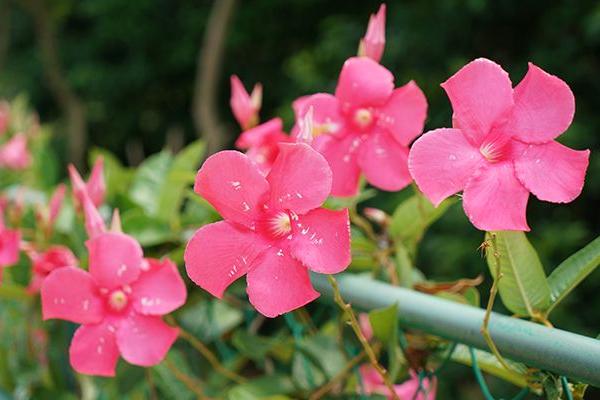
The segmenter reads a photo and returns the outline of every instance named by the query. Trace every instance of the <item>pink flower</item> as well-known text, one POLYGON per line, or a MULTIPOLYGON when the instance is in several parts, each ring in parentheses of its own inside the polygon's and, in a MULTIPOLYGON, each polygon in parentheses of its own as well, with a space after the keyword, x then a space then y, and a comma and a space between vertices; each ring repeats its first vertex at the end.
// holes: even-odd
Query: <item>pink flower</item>
POLYGON ((231 85, 231 94, 230 105, 234 116, 243 130, 249 129, 257 125, 259 120, 258 114, 260 110, 262 101, 262 87, 259 83, 254 86, 251 96, 248 94, 239 78, 235 75, 232 75, 230 79, 231 85))
POLYGON ((453 128, 442 128, 427 133, 414 143, 409 156, 409 169, 421 191, 436 205, 453 194, 463 190, 463 206, 470 221, 480 230, 529 230, 526 218, 526 207, 530 192, 541 200, 553 202, 570 202, 581 193, 589 158, 589 150, 575 151, 553 140, 569 127, 573 118, 575 106, 573 93, 565 82, 530 63, 526 77, 513 89, 508 74, 498 65, 488 59, 478 59, 465 66, 442 85, 449 97, 453 107, 453 128))
MULTIPOLYGON (((411 370, 411 378, 407 381, 399 385, 394 385, 395 394, 401 399, 420 400, 434 400, 436 397, 437 382, 435 378, 431 379, 427 378, 423 379, 422 385, 422 389, 419 393, 419 377, 411 370)), ((359 371, 362 382, 362 387, 366 395, 377 394, 383 395, 392 400, 393 397, 379 373, 371 365, 365 364, 359 367, 359 371)))
POLYGON ((363 172, 368 182, 374 186, 384 190, 397 191, 409 184, 412 180, 408 171, 407 163, 409 143, 422 132, 427 110, 427 103, 423 94, 416 84, 412 81, 401 87, 394 89, 394 78, 390 71, 368 57, 354 57, 346 61, 341 72, 335 95, 321 93, 299 99, 293 104, 298 122, 310 107, 314 107, 314 135, 313 147, 323 154, 331 166, 333 173, 332 196, 351 196, 357 193, 360 173, 363 172))
POLYGON ((236 147, 242 150, 247 150, 246 155, 254 162, 255 162, 263 174, 267 175, 271 168, 279 152, 278 144, 281 142, 288 142, 292 140, 283 130, 282 122, 280 118, 274 118, 266 122, 243 132, 239 137, 235 143, 236 147))
POLYGON ((10 109, 8 103, 4 102, 0 102, 0 136, 4 135, 7 131, 9 125, 10 113, 10 109))
POLYGON ((81 207, 83 203, 83 193, 86 192, 94 205, 98 208, 104 201, 106 192, 106 188, 104 176, 104 164, 103 157, 98 157, 95 162, 87 182, 85 183, 76 168, 72 164, 68 166, 69 173, 76 202, 81 207))
POLYGON ((19 259, 21 236, 20 232, 16 230, 7 229, 4 223, 4 212, 3 207, 0 207, 0 283, 2 280, 2 272, 3 268, 11 266, 17 263, 19 259))
POLYGON ((347 210, 335 211, 320 208, 330 192, 331 182, 331 171, 325 159, 308 145, 301 143, 284 143, 279 145, 279 154, 266 178, 247 156, 237 151, 222 151, 208 158, 198 173, 194 189, 218 210, 225 220, 207 225, 198 230, 187 245, 184 257, 188 275, 195 283, 215 296, 221 298, 226 288, 237 279, 246 274, 248 299, 258 311, 267 317, 274 317, 305 305, 320 296, 312 287, 307 269, 321 273, 333 274, 344 270, 350 263, 350 236, 347 210))
POLYGON ((51 272, 59 268, 66 267, 76 267, 78 263, 77 259, 69 248, 58 245, 53 245, 45 251, 40 253, 34 250, 27 251, 27 253, 32 262, 32 277, 28 289, 30 293, 38 293, 44 280, 51 272))
POLYGON ((141 366, 154 366, 162 360, 177 337, 178 329, 167 325, 161 317, 184 304, 186 297, 186 289, 175 265, 169 260, 144 259, 141 246, 131 237, 121 233, 104 233, 89 240, 86 244, 89 251, 89 272, 73 267, 65 267, 54 270, 44 281, 41 290, 43 319, 61 319, 81 324, 75 333, 69 350, 71 366, 79 373, 102 376, 114 376, 118 359, 120 355, 129 363, 141 366))
POLYGON ((370 58, 377 62, 381 60, 383 54, 385 43, 385 30, 386 8, 385 4, 382 3, 377 13, 370 16, 366 34, 361 40, 359 46, 359 56, 365 56, 370 58))
POLYGON ((14 136, 0 148, 0 167, 5 167, 9 169, 18 170, 25 169, 31 165, 31 155, 27 147, 27 137, 21 133, 14 136))

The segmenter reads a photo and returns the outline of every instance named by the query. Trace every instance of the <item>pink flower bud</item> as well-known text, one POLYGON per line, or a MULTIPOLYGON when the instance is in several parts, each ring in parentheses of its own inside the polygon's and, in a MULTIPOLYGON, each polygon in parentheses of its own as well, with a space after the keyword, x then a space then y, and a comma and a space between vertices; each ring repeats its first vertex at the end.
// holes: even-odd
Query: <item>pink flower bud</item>
POLYGON ((231 82, 231 94, 230 105, 234 116, 243 130, 249 129, 257 125, 259 120, 258 113, 261 107, 262 99, 262 87, 259 83, 255 85, 251 95, 249 95, 239 78, 235 75, 232 75, 230 80, 231 82))
POLYGON ((385 43, 385 29, 386 7, 383 3, 376 14, 372 14, 369 21, 367 31, 365 35, 361 40, 359 47, 359 56, 366 56, 378 62, 381 60, 383 54, 385 43))

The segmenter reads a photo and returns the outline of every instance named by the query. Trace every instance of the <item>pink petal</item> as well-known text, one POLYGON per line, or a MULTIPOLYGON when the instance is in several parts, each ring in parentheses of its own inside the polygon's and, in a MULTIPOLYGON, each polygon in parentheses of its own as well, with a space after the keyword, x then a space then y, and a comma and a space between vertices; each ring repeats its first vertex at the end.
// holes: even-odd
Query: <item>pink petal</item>
POLYGON ((388 191, 397 191, 407 186, 412 180, 409 172, 407 163, 408 157, 408 148, 398 143, 391 135, 386 132, 371 132, 360 147, 358 155, 358 163, 364 174, 368 182, 377 188, 388 191))
POLYGON ((20 133, 14 136, 0 148, 0 167, 3 166, 10 169, 19 170, 24 169, 30 166, 32 161, 31 155, 27 147, 27 138, 24 134, 20 133))
POLYGON ((44 252, 40 254, 35 254, 32 259, 33 263, 33 269, 43 274, 47 274, 61 267, 78 267, 78 260, 69 248, 61 245, 53 245, 44 252))
POLYGON ((569 148, 557 142, 553 141, 548 143, 537 145, 519 145, 518 155, 514 162, 516 174, 519 179, 526 188, 541 200, 559 203, 569 202, 578 197, 582 190, 589 161, 590 150, 578 151, 569 148))
POLYGON ((73 195, 77 204, 81 207, 83 206, 83 199, 84 193, 86 193, 87 189, 86 185, 81 176, 73 164, 68 164, 68 171, 71 183, 73 195))
POLYGON ((271 188, 270 206, 275 209, 285 209, 300 213, 304 213, 310 210, 321 206, 328 196, 331 190, 332 178, 332 172, 325 158, 311 147, 303 143, 284 143, 279 145, 279 154, 267 178, 271 188))
POLYGON ((292 256, 302 262, 307 268, 319 273, 334 274, 343 271, 349 264, 351 259, 350 242, 350 223, 347 209, 336 211, 320 208, 311 211, 305 215, 301 215, 292 225, 293 238, 290 243, 290 247, 292 256))
POLYGON ((56 188, 51 197, 49 203, 49 208, 48 221, 50 225, 53 225, 60 212, 64 199, 66 191, 66 186, 63 184, 59 184, 56 188))
POLYGON ((298 124, 312 106, 313 110, 313 126, 315 135, 330 134, 339 136, 345 134, 345 122, 344 117, 341 112, 340 103, 338 99, 332 95, 324 93, 318 93, 313 95, 303 97, 301 101, 295 104, 296 124, 298 124))
POLYGON ((445 198, 462 190, 473 173, 484 160, 478 149, 471 145, 459 129, 440 128, 426 133, 413 144, 410 151, 408 161, 408 167, 413 178, 418 187, 435 206, 439 205, 445 198))
POLYGON ((41 290, 42 312, 44 320, 51 319, 61 319, 82 324, 97 323, 101 321, 104 315, 104 306, 103 301, 97 292, 96 282, 89 273, 81 269, 73 267, 64 267, 56 270, 46 277, 43 283, 41 290))
POLYGON ((96 159, 93 167, 86 185, 86 189, 89 196, 92 201, 96 207, 99 207, 104 201, 106 191, 106 187, 104 177, 104 160, 102 156, 101 156, 96 159))
POLYGON ((152 259, 146 259, 148 269, 142 271, 137 281, 131 285, 135 310, 141 314, 154 315, 164 315, 182 306, 185 302, 187 294, 185 284, 180 275, 176 265, 169 259, 158 260, 152 259))
POLYGON ((489 231, 508 230, 529 231, 526 219, 526 209, 529 193, 516 177, 512 162, 501 162, 493 164, 489 163, 479 168, 467 184, 464 190, 463 201, 463 206, 470 221, 480 230, 489 231))
POLYGON ((358 150, 362 142, 360 136, 354 134, 350 134, 341 139, 331 137, 325 137, 329 140, 323 141, 319 149, 329 164, 333 173, 332 182, 331 195, 344 197, 356 195, 358 190, 360 171, 358 164, 357 157, 358 150))
POLYGON ((385 27, 386 5, 382 3, 377 13, 378 14, 371 15, 368 25, 367 31, 364 38, 361 41, 359 55, 369 57, 378 63, 381 59, 383 54, 385 43, 385 27))
POLYGON ((365 57, 352 57, 345 62, 340 75, 335 95, 340 102, 343 112, 348 112, 353 109, 363 107, 375 107, 383 105, 388 99, 394 88, 394 78, 392 73, 372 59, 365 57))
POLYGON ((530 62, 526 77, 514 88, 514 98, 515 104, 507 125, 502 129, 512 134, 516 138, 528 143, 543 143, 555 138, 564 132, 572 122, 575 111, 575 101, 572 91, 564 81, 553 75, 547 73, 530 62))
POLYGON ((287 137, 283 132, 283 123, 281 118, 274 118, 270 120, 243 132, 236 141, 235 146, 240 149, 245 150, 250 148, 264 145, 276 141, 282 137, 287 137))
POLYGON ((307 269, 298 261, 291 257, 287 250, 273 248, 265 252, 254 268, 247 273, 247 291, 251 304, 263 315, 272 318, 303 306, 316 299, 319 295, 312 286, 307 269))
POLYGON ((130 236, 121 233, 107 232, 99 235, 87 241, 86 245, 89 251, 89 270, 91 274, 95 279, 100 287, 111 289, 128 284, 136 280, 139 276, 143 259, 143 253, 140 244, 130 236))
POLYGON ((381 376, 374 367, 369 364, 364 364, 359 367, 359 374, 361 378, 362 387, 366 395, 370 395, 375 393, 387 395, 390 391, 386 386, 381 376))
POLYGON ((408 146, 412 140, 422 133, 427 113, 428 104, 424 94, 414 81, 412 81, 399 88, 395 89, 385 105, 379 111, 378 125, 391 133, 401 145, 408 146))
POLYGON ((199 229, 188 243, 185 252, 184 256, 187 273, 191 280, 214 296, 221 298, 226 288, 237 279, 247 273, 252 266, 256 257, 269 246, 257 234, 250 230, 227 222, 223 221, 206 225, 199 229))
POLYGON ((250 96, 239 79, 236 75, 232 75, 230 79, 231 85, 231 92, 230 105, 235 118, 243 129, 247 129, 258 121, 258 107, 254 105, 250 96))
POLYGON ((200 169, 197 175, 194 190, 214 206, 224 219, 252 227, 256 219, 260 216, 269 191, 269 184, 252 161, 245 155, 236 151, 221 151, 208 158, 200 169))
POLYGON ((505 121, 513 106, 513 93, 512 86, 509 76, 498 64, 483 58, 479 58, 469 63, 441 85, 446 92, 452 104, 454 114, 453 119, 456 123, 455 127, 459 127, 473 144, 478 146, 494 125, 499 125, 505 121))
POLYGON ((372 326, 370 322, 369 314, 365 313, 359 313, 358 317, 360 328, 360 329, 362 333, 369 342, 372 339, 374 334, 372 326))
POLYGON ((119 350, 123 358, 131 364, 148 367, 159 364, 163 359, 177 338, 179 330, 166 324, 159 316, 146 316, 135 313, 133 313, 123 320, 116 333, 117 342, 119 350))
POLYGON ((81 200, 83 207, 84 212, 85 228, 89 238, 93 238, 107 231, 104 221, 98 211, 88 194, 86 190, 81 193, 81 200))
POLYGON ((83 374, 100 376, 113 377, 115 374, 115 370, 119 355, 113 326, 105 320, 104 322, 93 325, 83 325, 78 328, 75 333, 72 340, 69 351, 71 366, 78 372, 83 374))
POLYGON ((5 267, 10 266, 17 263, 19 259, 20 245, 21 239, 21 235, 20 231, 16 230, 2 229, 4 228, 0 227, 0 267, 5 267))

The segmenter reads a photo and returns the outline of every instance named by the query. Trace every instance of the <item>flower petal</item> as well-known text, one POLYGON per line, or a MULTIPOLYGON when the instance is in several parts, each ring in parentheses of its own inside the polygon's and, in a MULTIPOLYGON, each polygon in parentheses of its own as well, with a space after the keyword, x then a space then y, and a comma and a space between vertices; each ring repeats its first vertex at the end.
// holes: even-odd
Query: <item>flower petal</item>
POLYGON ((311 211, 305 215, 298 216, 292 225, 293 238, 290 244, 291 253, 293 257, 301 261, 307 268, 320 273, 334 274, 343 271, 349 264, 351 259, 350 242, 350 227, 347 209, 336 211, 319 208, 311 211))
POLYGON ((267 178, 271 188, 271 194, 270 205, 275 209, 287 209, 299 213, 304 213, 322 205, 330 193, 332 181, 332 174, 331 169, 324 157, 308 145, 303 143, 284 143, 279 145, 279 154, 267 178))
POLYGON ((187 273, 191 280, 214 296, 221 298, 226 288, 237 279, 247 273, 252 266, 257 256, 269 246, 257 234, 250 230, 224 221, 211 224, 205 225, 197 231, 187 245, 184 256, 187 273))
POLYGON ((317 298, 319 294, 312 286, 307 269, 298 261, 291 257, 287 250, 273 248, 265 252, 254 268, 247 274, 247 292, 251 303, 260 313, 268 317, 275 317, 301 307, 317 298))
POLYGON ((573 119, 575 111, 575 98, 570 88, 563 80, 546 72, 533 64, 529 63, 529 69, 523 80, 514 88, 514 100, 515 104, 507 124, 502 129, 510 133, 516 138, 528 143, 542 143, 554 139, 567 130, 573 119))
POLYGON ((537 145, 518 145, 517 156, 514 162, 517 177, 526 188, 541 200, 559 203, 569 202, 578 197, 582 190, 589 161, 590 150, 579 151, 569 148, 557 142, 553 141, 548 143, 537 145))
POLYGON ((178 328, 172 327, 167 324, 158 316, 147 316, 133 313, 124 319, 118 328, 116 334, 117 342, 120 353, 125 360, 132 364, 145 367, 156 365, 162 361, 172 345, 177 338, 179 332, 178 328))
POLYGON ((319 143, 313 143, 313 146, 319 145, 319 152, 325 157, 331 168, 333 176, 332 181, 331 195, 336 196, 352 196, 357 194, 358 190, 360 171, 357 160, 357 155, 361 142, 360 136, 354 134, 350 134, 341 139, 331 137, 327 137, 319 143))
POLYGON ((493 164, 484 165, 477 170, 464 189, 463 206, 469 219, 478 229, 486 231, 511 230, 530 231, 526 221, 526 209, 529 193, 516 177, 512 163, 508 162, 501 162, 493 164))
POLYGON ((137 281, 131 285, 134 302, 133 304, 136 311, 142 314, 149 315, 164 315, 182 306, 185 302, 187 294, 185 284, 180 275, 176 265, 169 259, 158 260, 154 259, 145 259, 150 269, 142 271, 137 281))
POLYGON ((208 158, 200 169, 197 175, 194 190, 214 206, 224 219, 242 224, 251 227, 260 214, 269 192, 269 185, 255 164, 245 155, 237 151, 221 151, 208 158))
POLYGON ((408 169, 407 161, 408 157, 408 148, 398 143, 391 135, 386 132, 371 132, 360 147, 358 155, 358 163, 369 183, 378 188, 388 191, 397 191, 403 188, 410 183, 412 179, 408 169))
MULTIPOLYGON (((0 225, 0 267, 5 267, 10 266, 17 263, 19 259, 21 236, 20 231, 16 230, 3 229, 0 225)), ((0 214, 0 219, 2 218, 0 214)))
POLYGON ((270 120, 245 131, 237 138, 235 145, 238 149, 246 150, 253 147, 261 146, 274 141, 281 137, 283 139, 288 138, 283 132, 283 123, 281 118, 274 118, 270 120))
POLYGON ((71 342, 69 353, 71 366, 78 372, 83 374, 110 377, 115 376, 115 370, 119 355, 113 326, 107 320, 101 323, 92 325, 82 325, 76 331, 71 342))
POLYGON ((459 129, 442 128, 425 133, 411 147, 408 160, 408 167, 413 178, 418 187, 436 207, 447 197, 462 190, 473 173, 484 160, 478 149, 471 145, 459 129))
POLYGON ((89 253, 89 271, 100 287, 104 287, 110 289, 130 283, 136 280, 140 273, 140 269, 143 259, 143 252, 139 243, 132 237, 121 233, 107 232, 98 235, 86 242, 89 253))
POLYGON ((427 113, 428 104, 424 94, 414 81, 412 81, 399 88, 395 89, 385 105, 379 111, 378 125, 390 132, 399 143, 407 147, 413 139, 422 133, 427 113))
POLYGON ((82 324, 97 323, 101 321, 104 315, 104 306, 103 301, 97 292, 96 284, 92 276, 87 272, 81 269, 73 267, 63 267, 54 271, 44 279, 41 290, 42 313, 44 320, 51 319, 61 319, 82 324))
POLYGON ((102 156, 99 156, 95 161, 86 186, 87 193, 88 193, 90 198, 96 207, 98 207, 103 203, 106 192, 106 186, 104 176, 104 160, 102 156))
POLYGON ((498 64, 483 58, 479 58, 469 63, 441 85, 446 92, 452 104, 454 114, 453 120, 473 144, 478 146, 494 125, 499 125, 505 121, 513 106, 513 93, 512 86, 509 76, 498 64))
POLYGON ((295 131, 299 133, 299 123, 311 107, 313 107, 313 133, 319 135, 323 134, 342 135, 345 133, 345 121, 341 111, 339 100, 334 95, 323 93, 318 93, 310 96, 305 96, 296 100, 294 106, 296 118, 296 127, 295 131))
POLYGON ((353 109, 361 107, 376 107, 384 104, 392 93, 394 86, 394 77, 391 72, 370 58, 364 57, 352 57, 345 61, 344 65, 341 72, 335 94, 341 104, 342 111, 347 112, 353 109))

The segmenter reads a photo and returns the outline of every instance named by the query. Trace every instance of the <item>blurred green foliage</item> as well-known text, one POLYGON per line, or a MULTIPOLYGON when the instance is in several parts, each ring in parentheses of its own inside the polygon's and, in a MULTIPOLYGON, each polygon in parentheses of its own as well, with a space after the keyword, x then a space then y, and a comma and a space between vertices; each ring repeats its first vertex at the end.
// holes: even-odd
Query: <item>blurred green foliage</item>
MULTIPOLYGON (((48 2, 59 37, 60 53, 69 80, 86 105, 91 147, 107 149, 118 156, 105 155, 110 202, 123 210, 123 225, 148 245, 180 240, 188 233, 184 228, 215 219, 209 208, 184 190, 190 178, 190 159, 162 151, 167 133, 181 130, 190 143, 195 137, 190 111, 197 56, 212 1, 122 0, 60 0, 48 2), (170 204, 169 195, 190 197, 180 218, 173 219, 173 211, 146 201, 142 189, 167 177, 177 183, 177 190, 165 192, 164 204, 170 204), (154 154, 137 173, 125 166, 126 147, 140 142, 146 154, 154 154), (140 188, 133 197, 124 195, 129 186, 140 188), (172 237, 173 225, 180 236, 172 237)), ((386 51, 381 62, 395 74, 399 85, 413 78, 426 93, 430 105, 426 129, 450 126, 451 107, 439 84, 472 58, 487 57, 499 62, 511 75, 514 84, 523 77, 529 60, 569 83, 576 96, 577 110, 573 126, 558 140, 577 149, 592 148, 587 182, 582 195, 570 205, 554 205, 531 199, 528 212, 532 232, 528 237, 538 252, 547 275, 568 256, 595 238, 600 230, 600 78, 600 3, 594 0, 562 1, 409 0, 388 2, 386 51)), ((376 11, 379 1, 251 0, 238 2, 227 38, 224 64, 219 83, 220 118, 227 121, 232 141, 238 132, 228 108, 228 75, 238 73, 247 86, 259 81, 265 84, 263 118, 282 114, 289 128, 292 123, 291 101, 302 94, 333 90, 343 60, 356 53, 358 40, 364 32, 369 13, 376 11)), ((12 97, 24 91, 45 121, 55 121, 56 133, 62 130, 60 112, 45 83, 31 18, 16 2, 0 0, 0 7, 8 7, 10 23, 9 46, 0 66, 0 97, 12 97)), ((468 223, 458 201, 426 232, 415 261, 429 278, 447 280, 486 273, 485 260, 476 252, 484 237, 468 223)), ((559 327, 592 336, 598 335, 600 271, 594 272, 554 311, 552 321, 559 327)), ((190 392, 174 384, 165 367, 155 368, 148 378, 141 369, 122 365, 130 374, 127 382, 119 381, 106 388, 105 397, 124 391, 123 385, 135 392, 135 379, 150 379, 176 398, 190 398, 190 392)), ((439 398, 479 398, 469 369, 454 364, 443 372, 439 398)), ((194 333, 219 338, 204 316, 209 310, 187 308, 179 318, 194 333)), ((251 353, 260 348, 274 359, 289 357, 279 344, 254 337, 261 344, 246 350, 247 338, 233 337, 232 342, 239 353, 251 353)), ((398 203, 411 195, 411 189, 398 193, 379 193, 364 204, 392 213, 398 203)), ((269 387, 290 387, 288 377, 269 377, 269 382, 237 388, 230 398, 247 398, 269 387)), ((47 180, 41 189, 47 189, 59 179, 65 160, 37 157, 48 165, 39 166, 47 180)), ((242 323, 244 316, 233 309, 216 311, 228 317, 222 333, 242 323)), ((71 330, 56 324, 56 334, 66 347, 71 330)), ((74 388, 73 374, 64 374, 61 385, 74 388)), ((499 381, 491 380, 492 391, 508 392, 499 381)), ((51 356, 67 371, 66 359, 57 353, 51 356)), ((60 135, 53 145, 63 155, 64 141, 60 135)), ((170 355, 175 361, 186 357, 181 348, 170 355)), ((322 352, 324 343, 299 343, 313 348, 322 352)), ((180 363, 193 371, 206 367, 180 363)), ((485 283, 479 290, 487 298, 485 283)), ((225 356, 232 349, 220 347, 225 356)), ((15 308, 14 313, 31 312, 15 308)), ((193 147, 185 151, 202 151, 193 147)), ((14 346, 25 346, 17 340, 14 346)))

